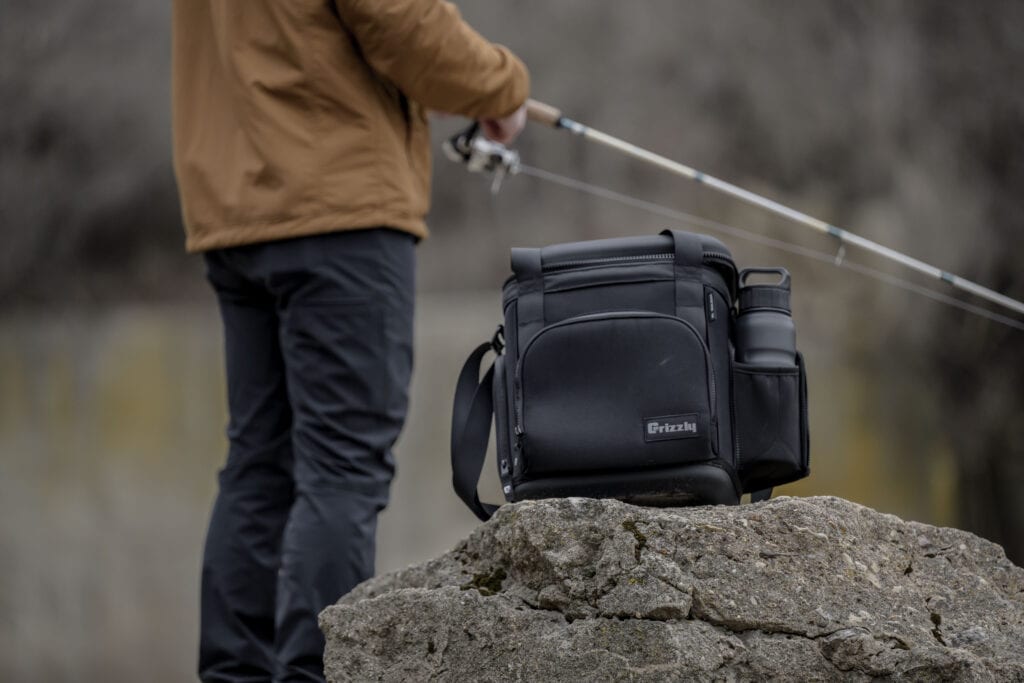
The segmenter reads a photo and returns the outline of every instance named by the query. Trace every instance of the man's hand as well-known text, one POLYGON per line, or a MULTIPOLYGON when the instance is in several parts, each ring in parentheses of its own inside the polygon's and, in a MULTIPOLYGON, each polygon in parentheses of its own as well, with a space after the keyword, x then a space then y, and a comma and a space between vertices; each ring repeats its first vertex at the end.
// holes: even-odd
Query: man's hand
POLYGON ((496 119, 481 119, 479 123, 484 134, 487 138, 496 142, 507 145, 514 141, 524 127, 527 119, 525 102, 521 107, 511 114, 505 117, 496 119))

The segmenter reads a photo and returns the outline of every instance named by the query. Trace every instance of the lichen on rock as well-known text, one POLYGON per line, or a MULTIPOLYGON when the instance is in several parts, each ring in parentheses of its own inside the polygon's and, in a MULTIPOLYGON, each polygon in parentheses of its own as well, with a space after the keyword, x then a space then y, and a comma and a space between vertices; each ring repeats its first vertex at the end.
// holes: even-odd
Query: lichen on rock
POLYGON ((329 681, 406 680, 496 681, 867 680, 880 677, 914 680, 1024 681, 1024 570, 1007 561, 1001 547, 962 531, 909 522, 836 498, 781 498, 753 505, 665 509, 641 508, 610 500, 560 499, 506 505, 449 553, 427 563, 367 581, 320 615, 327 642, 325 663, 329 681))

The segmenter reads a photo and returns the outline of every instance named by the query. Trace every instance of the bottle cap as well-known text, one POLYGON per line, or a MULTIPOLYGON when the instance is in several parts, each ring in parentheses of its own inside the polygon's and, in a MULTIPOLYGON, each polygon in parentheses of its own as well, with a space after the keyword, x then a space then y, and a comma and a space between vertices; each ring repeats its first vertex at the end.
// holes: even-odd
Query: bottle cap
POLYGON ((791 313, 790 292, 790 275, 785 268, 751 268, 742 270, 739 276, 739 282, 741 287, 739 291, 739 313, 755 310, 773 310, 791 313), (748 275, 755 274, 764 274, 777 275, 781 278, 777 284, 745 285, 748 275))

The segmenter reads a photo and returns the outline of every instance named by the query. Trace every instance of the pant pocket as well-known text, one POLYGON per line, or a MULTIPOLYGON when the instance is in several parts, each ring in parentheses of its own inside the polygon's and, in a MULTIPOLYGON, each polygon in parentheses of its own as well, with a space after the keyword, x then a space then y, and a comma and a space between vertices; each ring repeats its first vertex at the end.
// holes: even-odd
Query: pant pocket
POLYGON ((781 485, 807 476, 809 472, 809 434, 807 420, 807 401, 806 378, 802 356, 798 354, 796 367, 768 367, 733 363, 733 384, 735 411, 735 431, 738 472, 745 493, 781 485))

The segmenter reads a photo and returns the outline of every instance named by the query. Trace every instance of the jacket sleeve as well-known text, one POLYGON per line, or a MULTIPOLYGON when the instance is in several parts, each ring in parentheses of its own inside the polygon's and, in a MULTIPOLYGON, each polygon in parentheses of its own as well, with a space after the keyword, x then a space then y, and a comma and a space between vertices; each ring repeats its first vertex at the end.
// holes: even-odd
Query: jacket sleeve
POLYGON ((524 103, 529 93, 529 74, 520 60, 505 47, 490 43, 468 25, 454 5, 444 0, 334 0, 341 22, 353 36, 371 67, 394 84, 409 98, 428 108, 472 118, 495 118, 508 115, 524 103))

